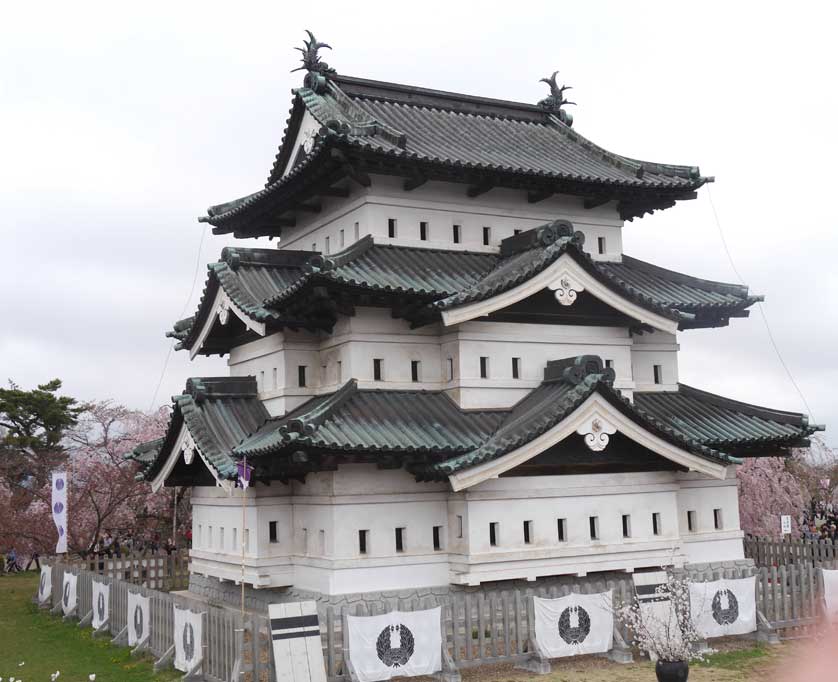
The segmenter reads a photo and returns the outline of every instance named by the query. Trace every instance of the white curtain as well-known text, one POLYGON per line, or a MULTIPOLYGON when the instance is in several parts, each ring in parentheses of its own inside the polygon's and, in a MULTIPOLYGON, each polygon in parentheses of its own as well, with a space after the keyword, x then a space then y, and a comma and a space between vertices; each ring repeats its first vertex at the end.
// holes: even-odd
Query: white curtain
POLYGON ((365 617, 348 616, 350 659, 357 673, 360 682, 374 682, 399 677, 430 675, 441 670, 441 609, 437 607, 429 610, 409 612, 394 611, 384 615, 365 617))
POLYGON ((174 623, 175 653, 174 664, 175 668, 184 672, 191 670, 202 657, 202 613, 197 613, 174 606, 174 623))
POLYGON ((39 584, 38 599, 41 604, 45 602, 51 597, 52 579, 51 575, 52 571, 52 567, 44 564, 41 568, 41 575, 39 584))
POLYGON ((140 595, 140 594, 128 591, 128 605, 127 619, 128 629, 128 642, 129 646, 134 647, 143 643, 150 636, 150 607, 149 598, 140 595))
POLYGON ((69 615, 76 606, 77 604, 77 576, 65 571, 63 578, 62 603, 62 610, 65 615, 69 615))
POLYGON ((612 648, 614 621, 612 606, 612 590, 603 593, 589 594, 573 594, 555 599, 544 599, 533 596, 536 639, 543 653, 550 658, 607 652, 612 648))
POLYGON ((755 596, 756 588, 756 577, 740 579, 725 579, 717 581, 698 583, 690 582, 690 610, 691 618, 699 633, 708 638, 751 633, 757 629, 755 596))
POLYGON ((838 570, 821 569, 824 583, 824 596, 827 620, 832 624, 838 623, 838 570))
POLYGON ((109 597, 110 587, 108 584, 95 581, 92 581, 92 628, 97 629, 109 620, 109 597))
POLYGON ((52 513, 58 536, 55 552, 59 554, 67 552, 67 485, 68 485, 66 472, 54 472, 52 475, 52 486, 51 507, 52 513))

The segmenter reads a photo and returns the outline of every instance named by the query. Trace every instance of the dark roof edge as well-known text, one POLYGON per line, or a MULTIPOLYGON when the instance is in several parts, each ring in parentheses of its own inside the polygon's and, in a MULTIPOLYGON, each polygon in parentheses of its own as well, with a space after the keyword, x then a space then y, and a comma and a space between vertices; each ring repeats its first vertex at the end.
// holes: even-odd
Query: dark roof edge
POLYGON ((192 377, 187 380, 183 395, 189 395, 197 402, 210 398, 214 399, 228 397, 257 397, 257 384, 255 376, 234 377, 230 376, 222 377, 192 377))
POLYGON ((800 413, 778 410, 738 401, 692 387, 679 382, 679 390, 691 395, 697 399, 723 408, 735 410, 744 414, 795 426, 810 428, 814 430, 823 430, 815 425, 809 426, 809 419, 807 415, 800 413))
MULTIPOLYGON (((748 297, 749 287, 746 285, 703 279, 680 272, 667 269, 627 255, 622 253, 622 262, 647 272, 668 278, 679 284, 685 284, 706 291, 725 293, 737 296, 748 297)), ((762 300, 763 296, 754 296, 755 299, 762 300)))

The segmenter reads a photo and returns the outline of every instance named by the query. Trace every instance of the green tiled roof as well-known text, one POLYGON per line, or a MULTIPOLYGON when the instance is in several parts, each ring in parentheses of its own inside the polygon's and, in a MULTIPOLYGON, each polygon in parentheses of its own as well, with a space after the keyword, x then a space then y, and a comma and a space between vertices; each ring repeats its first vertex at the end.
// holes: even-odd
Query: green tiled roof
POLYGON ((203 455, 221 479, 235 477, 236 469, 232 451, 245 437, 254 432, 270 417, 261 400, 256 397, 256 382, 254 377, 214 377, 189 379, 184 394, 173 396, 173 412, 164 438, 149 444, 137 446, 130 457, 144 464, 143 475, 149 480, 155 477, 171 453, 181 429, 184 424, 203 455), (156 450, 155 459, 150 461, 149 452, 156 450))
POLYGON ((503 410, 462 410, 442 391, 362 390, 353 379, 335 393, 314 397, 284 417, 270 418, 255 395, 255 379, 191 379, 184 395, 175 397, 175 410, 165 439, 138 447, 132 457, 142 463, 144 476, 152 479, 169 456, 184 421, 199 447, 221 477, 234 477, 236 460, 245 456, 270 476, 305 475, 300 462, 317 469, 317 456, 403 465, 422 477, 441 478, 500 457, 528 443, 566 419, 594 393, 649 432, 694 455, 722 464, 738 463, 740 456, 780 455, 790 447, 805 446, 807 437, 823 427, 809 424, 804 415, 746 404, 682 385, 675 391, 635 392, 632 403, 612 387, 614 375, 595 355, 548 362, 543 383, 511 408, 503 410))
MULTIPOLYGON (((425 322, 437 318, 439 312, 498 295, 537 275, 566 253, 592 276, 622 296, 659 315, 678 321, 681 328, 726 325, 730 317, 746 316, 748 307, 763 297, 749 295, 747 287, 701 279, 664 269, 624 255, 621 263, 593 260, 583 249, 584 235, 561 220, 504 240, 499 253, 481 253, 376 244, 369 235, 331 257, 315 252, 254 249, 224 249, 221 262, 210 265, 209 277, 196 315, 178 322, 169 334, 180 341, 178 348, 191 348, 207 318, 219 286, 243 312, 258 322, 281 326, 303 326, 288 308, 314 286, 345 290, 352 296, 365 292, 413 300, 411 312, 425 322)), ((208 352, 223 352, 212 346, 208 352)))

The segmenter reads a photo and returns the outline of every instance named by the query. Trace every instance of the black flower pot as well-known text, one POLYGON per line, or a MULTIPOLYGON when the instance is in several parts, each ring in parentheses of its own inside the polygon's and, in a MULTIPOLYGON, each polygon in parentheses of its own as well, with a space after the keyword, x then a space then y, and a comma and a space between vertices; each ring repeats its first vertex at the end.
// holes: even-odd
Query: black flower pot
POLYGON ((658 682, 687 682, 689 673, 689 663, 686 661, 666 661, 658 660, 655 669, 658 682))

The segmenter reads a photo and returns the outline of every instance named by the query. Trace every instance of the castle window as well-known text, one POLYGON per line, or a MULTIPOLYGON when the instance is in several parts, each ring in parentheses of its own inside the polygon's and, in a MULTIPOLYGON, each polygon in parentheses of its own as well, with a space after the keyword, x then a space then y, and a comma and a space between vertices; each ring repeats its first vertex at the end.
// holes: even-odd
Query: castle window
POLYGON ((397 233, 397 220, 391 217, 388 221, 388 238, 395 238, 397 233))
POLYGON ((599 524, 597 516, 589 516, 589 524, 590 540, 600 540, 599 529, 599 524))
POLYGON ((278 521, 269 521, 269 543, 278 543, 278 521))
POLYGON ((613 368, 614 365, 613 360, 609 359, 607 359, 603 362, 605 362, 605 367, 608 368, 613 368))
POLYGON ((277 368, 273 368, 272 371, 272 385, 274 390, 277 390, 278 386, 278 373, 277 368))
POLYGON ((338 360, 337 363, 337 378, 338 382, 342 382, 343 380, 342 361, 338 360))
POLYGON ((428 223, 424 221, 419 222, 420 234, 420 240, 424 241, 428 240, 428 223))
POLYGON ((245 551, 249 552, 251 548, 250 547, 250 530, 245 528, 244 533, 244 541, 245 551))
POLYGON ((263 392, 266 390, 265 381, 265 372, 260 370, 257 388, 258 391, 263 392))
POLYGON ((689 532, 696 532, 697 526, 696 511, 692 510, 687 510, 687 524, 689 532))
POLYGON ((513 232, 514 236, 515 235, 521 234, 522 230, 520 229, 514 229, 513 232))
POLYGON ((345 233, 344 229, 340 229, 339 232, 339 245, 342 249, 345 245, 345 233))
POLYGON ((631 538, 631 516, 625 513, 622 517, 622 532, 623 538, 631 538))
POLYGON ((374 381, 383 381, 383 359, 379 358, 374 358, 373 361, 373 377, 374 381))
POLYGON ((485 226, 482 229, 483 241, 483 245, 487 246, 490 245, 491 237, 491 227, 485 226))
POLYGON ((714 520, 714 526, 717 531, 723 529, 723 516, 721 508, 716 508, 713 510, 714 520))
POLYGON ((225 528, 220 526, 219 531, 219 550, 224 550, 225 548, 225 528))
POLYGON ((606 252, 606 238, 604 237, 598 237, 598 253, 601 254, 605 254, 606 252))
POLYGON ((453 243, 457 244, 461 243, 461 225, 454 223, 452 233, 453 231, 453 243))
POLYGON ((359 552, 361 554, 368 554, 368 544, 369 530, 358 530, 359 552))
POLYGON ((328 236, 326 237, 325 238, 325 252, 327 255, 330 254, 330 237, 328 236))
POLYGON ((313 251, 317 251, 317 246, 315 241, 313 244, 312 242, 311 249, 313 251))
POLYGON ((325 530, 321 529, 318 533, 318 547, 320 556, 324 556, 326 553, 326 535, 325 530))
POLYGON ((298 368, 298 387, 306 387, 306 373, 307 367, 304 365, 300 365, 298 368))
POLYGON ((421 362, 417 360, 411 360, 411 378, 412 382, 420 382, 420 370, 421 362))
POLYGON ((449 357, 447 359, 447 381, 453 381, 454 377, 454 363, 453 358, 449 357))
POLYGON ((660 513, 653 513, 652 517, 653 535, 660 535, 662 531, 661 521, 661 517, 660 513))
POLYGON ((463 520, 463 515, 457 515, 457 525, 458 533, 457 538, 463 538, 464 527, 463 520))
POLYGON ((480 378, 488 378, 489 368, 489 358, 486 356, 480 356, 480 378))
POLYGON ((357 242, 360 238, 360 227, 359 222, 355 222, 354 225, 354 238, 357 242))
POLYGON ((197 547, 202 547, 204 538, 203 537, 203 528, 202 524, 198 524, 197 543, 197 547))
POLYGON ((433 526, 433 547, 436 552, 442 549, 442 526, 433 526))
POLYGON ((499 522, 490 522, 489 527, 489 538, 490 546, 497 546, 499 537, 499 522))
POLYGON ((663 384, 663 378, 662 365, 653 365, 653 379, 655 384, 663 384))
POLYGON ((237 528, 233 526, 232 533, 232 541, 231 545, 233 551, 241 552, 241 547, 239 546, 237 532, 237 528))
POLYGON ((304 555, 308 555, 308 528, 302 528, 302 552, 304 555))
POLYGON ((212 526, 208 526, 208 533, 207 546, 209 549, 213 549, 213 528, 212 526))
POLYGON ((557 536, 559 542, 567 542, 567 518, 558 518, 557 521, 557 536))
POLYGON ((403 527, 399 527, 395 529, 395 544, 396 552, 405 552, 406 529, 403 527))
POLYGON ((527 520, 523 522, 523 536, 525 544, 532 544, 533 526, 533 520, 527 520))
POLYGON ((520 379, 520 372, 521 358, 513 357, 512 360, 512 379, 520 379))

